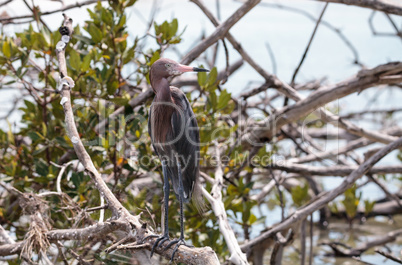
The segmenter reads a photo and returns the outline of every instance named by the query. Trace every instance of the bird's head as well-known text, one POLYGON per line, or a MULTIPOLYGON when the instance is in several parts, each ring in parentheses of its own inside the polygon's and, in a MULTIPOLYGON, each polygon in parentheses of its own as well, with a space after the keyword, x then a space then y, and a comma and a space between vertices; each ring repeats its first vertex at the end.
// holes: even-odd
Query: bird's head
POLYGON ((161 58, 154 62, 151 67, 150 72, 150 79, 154 78, 156 79, 163 78, 167 78, 171 76, 175 76, 180 75, 185 72, 209 72, 209 70, 180 64, 170 59, 165 58, 161 58))

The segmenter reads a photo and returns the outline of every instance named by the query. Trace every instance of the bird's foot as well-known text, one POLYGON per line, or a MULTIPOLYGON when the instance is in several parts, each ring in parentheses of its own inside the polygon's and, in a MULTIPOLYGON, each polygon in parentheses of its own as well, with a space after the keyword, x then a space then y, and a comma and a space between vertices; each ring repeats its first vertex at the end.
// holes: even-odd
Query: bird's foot
POLYGON ((179 237, 181 238, 170 241, 168 245, 162 250, 165 251, 169 248, 175 244, 177 245, 174 247, 172 255, 170 261, 172 262, 174 258, 174 256, 177 251, 179 247, 179 246, 183 245, 190 248, 192 248, 195 246, 186 243, 184 239, 185 238, 179 237))
POLYGON ((144 243, 147 239, 151 238, 158 237, 158 238, 155 242, 151 250, 150 258, 151 257, 152 257, 155 250, 158 246, 162 246, 162 245, 165 241, 169 241, 169 235, 167 234, 165 234, 161 236, 155 235, 150 235, 144 238, 143 241, 144 243))

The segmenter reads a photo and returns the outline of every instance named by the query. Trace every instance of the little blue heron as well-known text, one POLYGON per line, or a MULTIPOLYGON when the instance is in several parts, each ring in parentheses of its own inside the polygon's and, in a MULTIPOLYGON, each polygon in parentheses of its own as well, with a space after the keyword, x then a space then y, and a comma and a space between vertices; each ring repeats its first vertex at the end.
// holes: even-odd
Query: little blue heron
POLYGON ((193 111, 184 93, 179 89, 169 85, 168 77, 172 76, 176 76, 186 72, 207 72, 210 70, 183 65, 166 58, 161 58, 153 63, 151 67, 149 76, 151 85, 156 95, 151 106, 149 114, 148 127, 150 137, 155 151, 161 160, 164 179, 164 233, 155 242, 151 251, 151 256, 153 255, 155 248, 162 245, 165 241, 170 241, 164 249, 164 251, 176 243, 171 259, 172 261, 175 254, 180 245, 184 245, 192 247, 184 242, 183 211, 183 202, 188 202, 192 197, 196 205, 202 205, 203 201, 198 183, 199 171, 199 132, 197 122, 193 111), (180 207, 180 235, 179 239, 173 240, 169 240, 168 213, 168 206, 170 186, 169 185, 169 179, 171 180, 176 197, 179 199, 180 207))

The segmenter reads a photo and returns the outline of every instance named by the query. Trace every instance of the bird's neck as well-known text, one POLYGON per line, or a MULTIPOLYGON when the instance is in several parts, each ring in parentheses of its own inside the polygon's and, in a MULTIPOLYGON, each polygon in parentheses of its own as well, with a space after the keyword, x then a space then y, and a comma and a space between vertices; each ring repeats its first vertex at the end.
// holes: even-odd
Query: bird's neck
POLYGON ((158 80, 152 85, 156 85, 152 87, 157 87, 156 94, 156 96, 159 102, 173 102, 170 88, 168 80, 166 78, 162 78, 158 80))
POLYGON ((172 95, 168 81, 166 78, 163 78, 158 80, 154 80, 151 84, 154 89, 156 93, 153 106, 152 123, 154 129, 152 130, 154 141, 155 143, 160 144, 165 143, 167 136, 172 129, 171 126, 171 116, 174 111, 172 95))

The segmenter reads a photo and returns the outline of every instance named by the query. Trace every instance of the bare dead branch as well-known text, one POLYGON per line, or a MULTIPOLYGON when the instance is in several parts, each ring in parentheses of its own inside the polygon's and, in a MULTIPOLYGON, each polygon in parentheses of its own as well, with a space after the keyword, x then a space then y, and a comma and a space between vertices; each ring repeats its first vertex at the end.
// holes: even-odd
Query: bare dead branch
POLYGON ((376 252, 381 255, 396 262, 400 264, 402 264, 402 260, 399 258, 389 253, 387 253, 378 249, 375 249, 375 253, 376 252))
POLYGON ((402 15, 402 6, 390 3, 389 1, 379 0, 374 1, 368 0, 318 0, 322 2, 339 3, 348 5, 352 5, 375 10, 380 11, 391 14, 400 15, 402 15))
MULTIPOLYGON (((45 12, 41 12, 41 16, 44 16, 56 13, 65 11, 71 9, 76 8, 80 8, 80 7, 96 3, 99 1, 107 1, 105 0, 87 0, 87 1, 79 3, 79 2, 65 6, 63 8, 55 10, 45 12)), ((10 17, 4 18, 0 18, 0 23, 6 24, 11 21, 16 20, 30 18, 32 18, 32 15, 22 15, 20 16, 10 17)), ((7 2, 3 4, 6 4, 10 2, 7 2)))
POLYGON ((0 256, 7 256, 15 254, 20 254, 21 251, 23 247, 23 242, 18 242, 16 243, 12 243, 8 244, 0 245, 0 256))
POLYGON ((396 238, 402 234, 402 229, 400 229, 387 233, 386 235, 382 236, 370 241, 368 241, 354 248, 351 248, 339 247, 339 245, 334 242, 329 242, 323 243, 321 244, 326 245, 330 246, 336 256, 345 256, 350 257, 355 256, 359 256, 364 252, 370 249, 371 248, 391 242, 396 240, 396 238))
MULTIPOLYGON (((316 23, 315 27, 304 52, 300 61, 293 74, 291 82, 290 82, 292 86, 294 85, 296 78, 297 75, 305 59, 310 47, 321 21, 326 9, 328 5, 328 3, 326 3, 320 14, 320 15, 316 23)), ((304 263, 304 259, 302 262, 304 263)))
POLYGON ((220 231, 224 238, 228 248, 231 255, 229 261, 235 264, 240 265, 244 265, 248 264, 246 256, 241 250, 235 235, 229 223, 224 205, 222 199, 223 173, 222 165, 220 159, 220 154, 219 147, 217 143, 215 143, 216 156, 218 160, 218 164, 216 168, 215 179, 212 187, 211 194, 202 187, 202 193, 207 199, 211 205, 213 211, 218 220, 219 226, 220 231))
POLYGON ((246 14, 262 0, 249 0, 242 5, 239 9, 224 22, 216 28, 215 32, 208 37, 203 40, 200 44, 195 47, 186 55, 182 58, 181 63, 188 64, 198 57, 198 56, 208 48, 215 43, 220 39, 225 37, 225 36, 232 26, 236 23, 246 14))
POLYGON ((384 147, 366 161, 345 178, 345 180, 337 187, 330 191, 322 193, 316 197, 313 201, 297 210, 292 214, 285 220, 257 237, 242 245, 241 250, 246 251, 253 246, 274 235, 279 232, 292 226, 296 222, 298 222, 306 217, 315 211, 323 207, 328 203, 344 192, 355 183, 355 181, 365 174, 380 160, 386 155, 392 151, 402 146, 402 138, 400 138, 396 141, 391 143, 384 147))
MULTIPOLYGON (((346 176, 358 168, 358 166, 352 166, 336 165, 328 167, 322 166, 318 166, 302 165, 285 162, 283 163, 279 163, 266 166, 269 168, 293 173, 297 173, 305 175, 326 176, 346 176)), ((385 174, 402 173, 402 165, 391 165, 389 166, 376 166, 371 168, 367 173, 370 174, 385 174)))
POLYGON ((259 143, 261 138, 271 139, 280 129, 284 125, 297 120, 317 110, 321 119, 331 123, 344 129, 353 134, 365 137, 371 140, 387 143, 391 142, 397 139, 397 138, 379 132, 363 129, 347 121, 339 119, 339 117, 320 107, 325 104, 337 99, 348 95, 382 83, 380 79, 380 75, 384 75, 391 72, 393 73, 402 71, 402 63, 391 63, 378 66, 368 71, 361 71, 354 77, 334 85, 322 88, 311 94, 306 98, 302 99, 301 95, 289 86, 289 89, 293 91, 294 97, 290 97, 298 101, 294 105, 283 108, 267 118, 265 121, 259 123, 260 128, 253 128, 254 130, 242 136, 242 143, 245 147, 253 143, 259 143))
POLYGON ((9 244, 14 244, 15 242, 9 235, 5 229, 0 224, 0 245, 9 244))

